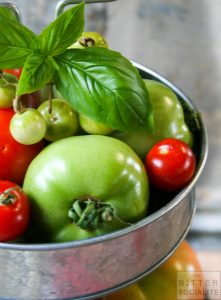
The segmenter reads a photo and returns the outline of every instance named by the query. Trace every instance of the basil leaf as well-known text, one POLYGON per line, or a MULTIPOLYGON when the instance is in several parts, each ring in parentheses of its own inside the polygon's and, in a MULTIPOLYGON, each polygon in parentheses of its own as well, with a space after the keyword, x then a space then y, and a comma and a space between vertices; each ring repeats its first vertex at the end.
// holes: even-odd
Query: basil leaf
POLYGON ((53 76, 54 72, 54 68, 51 57, 47 57, 42 53, 40 51, 36 51, 29 55, 29 56, 24 65, 17 89, 17 94, 18 96, 29 93, 33 92, 40 89, 50 82, 53 76))
POLYGON ((9 8, 5 7, 1 7, 0 5, 0 18, 5 18, 3 19, 14 21, 18 21, 16 16, 14 12, 9 8))
POLYGON ((70 45, 76 41, 76 40, 81 34, 84 28, 84 2, 74 7, 61 14, 58 18, 47 27, 43 30, 39 37, 40 49, 47 54, 55 56, 65 51, 70 45))
POLYGON ((9 20, 6 20, 3 16, 0 20, 0 26, 1 30, 0 39, 0 69, 7 68, 17 68, 22 67, 26 59, 30 54, 34 50, 38 48, 38 44, 37 37, 32 31, 18 22, 9 20))
POLYGON ((70 49, 59 56, 55 58, 60 69, 55 73, 54 80, 56 87, 61 93, 73 106, 77 111, 99 122, 106 124, 115 129, 124 131, 133 130, 139 130, 143 128, 151 133, 153 124, 152 108, 148 97, 148 93, 144 85, 143 81, 136 68, 125 58, 119 53, 103 48, 88 48, 86 49, 70 49))

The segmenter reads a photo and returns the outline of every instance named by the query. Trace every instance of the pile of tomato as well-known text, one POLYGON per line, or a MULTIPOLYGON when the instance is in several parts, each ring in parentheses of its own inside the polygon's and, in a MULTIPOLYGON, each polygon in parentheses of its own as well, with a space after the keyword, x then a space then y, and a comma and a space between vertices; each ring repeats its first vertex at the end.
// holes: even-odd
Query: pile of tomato
MULTIPOLYGON (((185 187, 194 175, 196 166, 196 159, 192 149, 194 138, 185 121, 181 105, 172 90, 166 86, 153 80, 144 80, 153 107, 155 127, 154 133, 142 132, 121 132, 76 112, 62 96, 50 85, 39 91, 15 99, 16 85, 23 69, 8 69, 1 72, 0 99, 0 242, 16 241, 20 239, 26 242, 59 242, 83 239, 107 233, 132 224, 147 216, 148 212, 150 189, 154 188, 165 193, 176 192, 185 187)), ((177 295, 177 272, 201 271, 196 254, 187 242, 183 242, 171 258, 153 273, 128 287, 105 297, 101 300, 160 300, 163 294, 165 300, 175 299, 177 295)), ((73 47, 84 48, 86 43, 94 41, 92 46, 107 47, 106 41, 95 33, 86 33, 73 47)), ((204 299, 204 288, 202 284, 191 287, 198 292, 199 299, 204 299)))
MULTIPOLYGON (((196 159, 192 148, 195 142, 194 137, 186 122, 182 106, 173 90, 164 84, 154 80, 143 79, 131 63, 119 53, 108 49, 108 44, 103 36, 94 32, 83 32, 84 24, 84 2, 60 15, 38 36, 23 25, 13 19, 7 9, 1 9, 0 20, 6 31, 1 40, 1 48, 0 96, 0 242, 45 243, 74 241, 105 234, 131 225, 148 216, 151 189, 165 193, 178 192, 190 182, 195 173, 196 159), (6 69, 20 66, 24 69, 6 69)), ((136 300, 158 299, 162 296, 156 289, 163 290, 165 300, 175 299, 176 271, 200 270, 195 254, 185 241, 171 259, 150 276, 117 293, 103 298, 103 300, 119 299, 136 300), (158 280, 162 277, 169 280, 158 280)))
POLYGON ((28 242, 63 242, 83 239, 105 234, 125 227, 139 221, 147 216, 150 199, 150 191, 153 187, 166 193, 182 189, 193 177, 196 165, 194 153, 191 149, 194 143, 194 137, 186 122, 182 106, 173 90, 164 84, 157 81, 142 78, 138 71, 130 61, 120 53, 109 49, 108 44, 103 36, 95 32, 84 32, 84 1, 61 14, 37 35, 13 17, 6 7, 0 7, 0 22, 5 31, 0 40, 1 47, 0 74, 0 177, 2 188, 0 199, 0 241, 9 241, 21 238, 28 242), (19 199, 29 198, 29 209, 23 209, 23 201, 26 208, 28 201, 19 199))
MULTIPOLYGON (((93 136, 92 140, 81 147, 88 148, 95 147, 95 141, 97 135, 101 136, 111 135, 114 140, 118 138, 114 130, 83 115, 79 115, 73 110, 69 104, 62 99, 50 99, 46 101, 41 100, 39 94, 26 95, 26 100, 25 104, 32 107, 16 113, 16 108, 12 107, 15 94, 14 84, 15 78, 12 79, 5 74, 9 73, 19 79, 21 71, 21 70, 5 70, 1 75, 6 81, 8 77, 9 84, 0 86, 0 122, 1 126, 0 139, 0 190, 1 194, 0 203, 0 241, 6 241, 13 240, 21 236, 28 227, 30 219, 34 220, 35 216, 31 212, 29 201, 22 188, 23 183, 28 167, 35 157, 44 149, 57 140, 61 140, 74 135, 80 136, 82 135, 93 136), (38 109, 33 108, 33 102, 28 102, 29 97, 35 98, 35 107, 38 109)), ((148 177, 151 186, 166 192, 177 191, 186 185, 191 179, 195 172, 196 162, 194 154, 189 145, 181 139, 175 138, 172 136, 167 138, 158 138, 148 150, 144 158, 142 158, 148 177)), ((93 221, 85 228, 80 227, 80 232, 75 230, 74 234, 57 234, 63 237, 54 239, 57 241, 62 241, 88 237, 93 236, 88 232, 95 228, 94 236, 98 234, 93 221), (87 235, 82 234, 83 229, 87 229, 87 235)), ((42 173, 42 181, 41 185, 35 185, 34 188, 38 189, 37 193, 41 194, 40 190, 42 189, 48 174, 42 173)), ((142 205, 139 218, 146 216, 147 205, 141 200, 142 205)), ((36 181, 36 172, 31 173, 29 182, 25 186, 32 185, 31 181, 36 181)), ((53 169, 50 164, 51 158, 46 162, 46 158, 43 158, 43 164, 47 167, 53 169)), ((120 225, 110 227, 105 233, 122 227, 120 225)), ((142 195, 137 196, 147 198, 149 191, 141 191, 142 195)), ((83 167, 83 163, 81 163, 82 172, 88 173, 88 166, 83 167)), ((76 214, 76 210, 69 210, 68 216, 76 214)), ((41 175, 38 165, 41 161, 40 159, 35 169, 41 175)), ((137 175, 137 180, 140 180, 139 176, 131 169, 131 174, 137 175)), ((106 146, 112 150, 112 141, 106 146)), ((59 192, 55 183, 53 186, 55 192, 59 192)), ((138 220, 135 215, 131 214, 131 219, 138 220)), ((59 176, 53 175, 57 180, 61 180, 59 176)), ((108 166, 110 174, 114 171, 108 166)), ((100 156, 97 163, 95 159, 95 164, 99 164, 100 156)), ((103 193, 109 194, 104 188, 103 193)), ((48 206, 46 205, 45 212, 47 213, 48 206)), ((128 197, 128 193, 121 197, 128 197)), ((106 212, 108 208, 101 208, 106 212)), ((69 149, 72 145, 65 146, 69 149)), ((43 223, 44 230, 45 232, 45 224, 43 223)), ((137 143, 141 143, 138 138, 137 143)), ((101 143, 106 142, 101 139, 101 143)), ((133 148, 129 141, 129 146, 133 148)), ((119 181, 119 185, 124 182, 119 181)), ((125 201, 121 206, 125 206, 125 201)), ((69 163, 66 158, 64 161, 69 163)), ((159 94, 159 86, 157 91, 159 94)), ((26 188, 28 192, 30 188, 26 188)))

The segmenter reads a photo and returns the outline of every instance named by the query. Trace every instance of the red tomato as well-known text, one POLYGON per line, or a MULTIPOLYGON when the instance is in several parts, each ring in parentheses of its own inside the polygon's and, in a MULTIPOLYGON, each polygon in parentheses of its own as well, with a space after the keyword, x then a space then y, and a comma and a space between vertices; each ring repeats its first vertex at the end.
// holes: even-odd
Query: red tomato
POLYGON ((195 158, 194 154, 190 147, 185 143, 177 139, 171 138, 167 138, 154 145, 147 155, 145 163, 150 181, 152 185, 161 190, 168 191, 174 191, 183 187, 187 184, 194 174, 196 165, 195 158))
POLYGON ((23 68, 18 68, 16 69, 3 69, 3 72, 9 73, 15 76, 19 79, 21 75, 22 69, 23 68))
POLYGON ((14 140, 9 130, 10 121, 14 113, 13 109, 9 108, 10 109, 0 109, 0 180, 8 180, 16 183, 20 185, 22 184, 27 168, 33 159, 44 147, 43 141, 33 145, 23 145, 14 140))
POLYGON ((0 180, 0 241, 2 242, 11 240, 15 239, 21 235, 25 230, 27 228, 30 216, 30 211, 29 202, 27 197, 20 187, 14 183, 8 181, 4 181, 0 180))

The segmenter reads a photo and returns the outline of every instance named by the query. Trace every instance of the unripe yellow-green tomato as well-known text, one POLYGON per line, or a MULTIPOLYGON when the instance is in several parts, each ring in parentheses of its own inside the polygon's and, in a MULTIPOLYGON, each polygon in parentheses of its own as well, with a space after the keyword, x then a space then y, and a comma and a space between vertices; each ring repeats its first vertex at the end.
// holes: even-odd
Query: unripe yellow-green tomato
POLYGON ((84 115, 80 114, 79 115, 79 120, 81 128, 87 133, 91 134, 102 135, 107 135, 113 132, 113 129, 106 125, 98 122, 84 115))
POLYGON ((78 127, 78 117, 76 112, 72 108, 69 103, 64 100, 58 99, 52 99, 50 105, 50 100, 44 101, 38 108, 38 110, 46 121, 47 131, 46 129, 45 139, 49 141, 53 142, 60 139, 74 135, 77 131, 78 127))
POLYGON ((99 47, 108 48, 108 44, 104 36, 97 32, 83 32, 82 34, 74 44, 69 47, 70 48, 77 48, 81 49, 89 47, 99 47))
POLYGON ((10 131, 14 139, 18 142, 25 145, 31 145, 37 143, 44 138, 44 136, 46 132, 46 123, 40 112, 35 109, 29 108, 31 109, 27 109, 20 113, 16 113, 12 118, 10 124, 10 131))

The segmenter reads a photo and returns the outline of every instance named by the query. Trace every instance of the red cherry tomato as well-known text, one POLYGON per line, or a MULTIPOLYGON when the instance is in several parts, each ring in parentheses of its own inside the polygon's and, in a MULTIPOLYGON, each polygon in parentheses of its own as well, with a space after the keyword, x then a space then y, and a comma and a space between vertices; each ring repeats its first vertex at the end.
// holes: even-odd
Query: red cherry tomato
POLYGON ((0 109, 0 180, 8 180, 16 183, 20 185, 22 184, 26 171, 30 163, 33 159, 44 147, 43 141, 33 145, 23 145, 14 140, 10 132, 9 127, 10 121, 14 113, 13 109, 9 108, 10 109, 0 109))
POLYGON ((19 79, 21 75, 22 69, 23 68, 18 68, 16 69, 3 69, 3 72, 9 73, 15 76, 19 79))
POLYGON ((150 182, 152 185, 161 190, 168 191, 174 191, 179 189, 183 187, 187 184, 194 174, 196 165, 195 158, 194 154, 190 147, 185 143, 177 139, 171 138, 167 138, 154 145, 147 155, 145 163, 150 182))
POLYGON ((30 217, 30 210, 28 198, 20 187, 14 183, 8 181, 4 181, 0 180, 0 241, 2 242, 11 240, 15 239, 21 235, 25 230, 27 228, 30 217))

